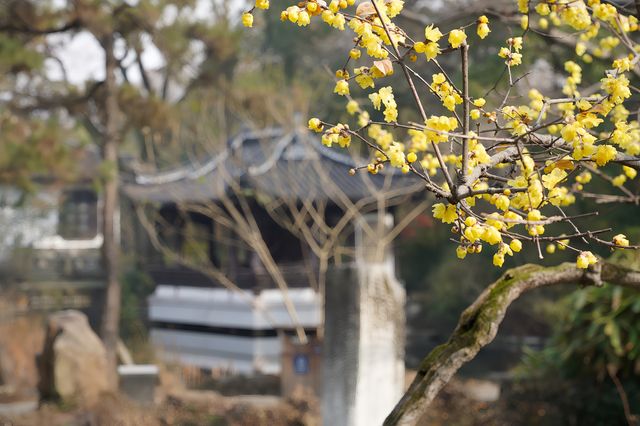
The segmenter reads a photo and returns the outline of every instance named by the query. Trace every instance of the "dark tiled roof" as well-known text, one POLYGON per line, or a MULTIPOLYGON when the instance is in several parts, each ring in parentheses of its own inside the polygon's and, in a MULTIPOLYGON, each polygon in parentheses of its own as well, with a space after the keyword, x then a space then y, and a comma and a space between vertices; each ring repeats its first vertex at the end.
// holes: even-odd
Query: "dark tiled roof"
POLYGON ((376 175, 360 172, 353 176, 348 175, 349 168, 367 163, 365 159, 353 159, 345 149, 324 147, 315 136, 306 132, 296 133, 286 133, 278 129, 268 129, 263 131, 241 134, 229 143, 226 149, 202 165, 185 167, 167 172, 150 175, 136 175, 134 183, 124 185, 125 194, 133 200, 159 203, 216 200, 232 194, 239 189, 252 189, 263 195, 281 199, 318 200, 345 197, 352 201, 371 197, 373 193, 382 193, 389 197, 414 193, 425 187, 417 176, 401 174, 399 170, 387 167, 384 172, 376 175))

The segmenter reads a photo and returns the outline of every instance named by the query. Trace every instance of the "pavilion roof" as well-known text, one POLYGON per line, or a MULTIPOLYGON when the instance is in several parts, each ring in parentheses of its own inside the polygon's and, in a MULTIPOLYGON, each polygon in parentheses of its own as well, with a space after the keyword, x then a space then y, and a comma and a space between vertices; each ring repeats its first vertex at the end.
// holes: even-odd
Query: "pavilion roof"
POLYGON ((380 173, 374 175, 361 171, 352 176, 348 172, 350 168, 368 164, 366 159, 352 157, 346 149, 328 148, 322 145, 317 137, 305 131, 286 131, 276 128, 258 131, 243 132, 230 141, 225 148, 202 163, 189 165, 168 171, 151 174, 136 174, 131 182, 124 185, 124 193, 135 201, 165 203, 194 202, 222 199, 240 191, 254 190, 261 195, 280 199, 309 200, 334 200, 340 197, 346 197, 353 202, 371 197, 375 193, 391 197, 410 194, 425 188, 421 178, 411 174, 402 174, 399 169, 387 167, 380 173))

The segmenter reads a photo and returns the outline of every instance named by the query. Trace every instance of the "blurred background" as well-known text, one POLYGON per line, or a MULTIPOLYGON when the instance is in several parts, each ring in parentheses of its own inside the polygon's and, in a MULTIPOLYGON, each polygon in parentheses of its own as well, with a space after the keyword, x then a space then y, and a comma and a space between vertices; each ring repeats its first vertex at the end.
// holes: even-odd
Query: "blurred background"
MULTIPOLYGON (((291 2, 271 0, 271 11, 256 11, 253 28, 244 28, 239 19, 253 2, 205 0, 1 0, 0 15, 0 418, 7 424, 18 424, 363 425, 379 424, 398 399, 425 355, 449 337, 461 312, 503 271, 490 265, 492 252, 457 260, 448 228, 431 220, 433 197, 424 191, 418 179, 389 171, 349 176, 349 168, 366 165, 366 150, 354 143, 350 149, 327 148, 304 129, 310 116, 332 122, 352 120, 343 97, 332 94, 336 70, 342 67, 353 44, 352 36, 315 21, 306 29, 280 20, 279 12, 291 2), (116 382, 108 373, 113 359, 119 367, 116 382)), ((624 404, 640 413, 640 300, 633 292, 608 287, 549 289, 526 295, 512 306, 496 339, 446 387, 422 422, 426 425, 626 425, 624 404)), ((471 23, 485 13, 493 30, 486 40, 471 39, 471 93, 498 105, 508 85, 498 48, 514 32, 515 3, 508 1, 407 1, 397 24, 417 35, 431 22, 447 30, 471 23)), ((562 91, 565 61, 575 56, 574 46, 530 32, 512 99, 525 99, 531 87, 550 97, 562 91)), ((592 229, 616 227, 636 242, 640 236, 638 206, 595 205, 586 199, 569 208, 571 213, 600 211, 584 223, 592 229)), ((529 249, 506 261, 504 269, 530 262, 551 265, 574 260, 572 253, 545 247, 545 259, 529 249)), ((398 74, 388 77, 403 117, 417 117, 408 91, 398 74)), ((597 81, 609 64, 597 59, 583 67, 583 81, 597 81)), ((441 65, 459 82, 458 55, 442 55, 441 65)), ((640 267, 636 253, 615 254, 613 259, 629 267, 640 267)), ((418 60, 414 68, 429 80, 434 66, 418 60)), ((352 95, 364 105, 366 94, 358 90, 352 95)), ((429 105, 430 113, 439 114, 441 106, 429 105)), ((593 247, 604 258, 612 253, 593 247)))

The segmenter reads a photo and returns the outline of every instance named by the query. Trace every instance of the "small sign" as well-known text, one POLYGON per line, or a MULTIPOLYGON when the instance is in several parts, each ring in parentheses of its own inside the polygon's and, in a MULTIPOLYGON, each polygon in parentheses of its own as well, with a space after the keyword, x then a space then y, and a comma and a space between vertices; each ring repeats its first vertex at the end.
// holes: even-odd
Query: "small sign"
POLYGON ((295 374, 300 375, 304 375, 309 373, 309 359, 307 355, 303 354, 296 354, 293 359, 293 366, 295 374))

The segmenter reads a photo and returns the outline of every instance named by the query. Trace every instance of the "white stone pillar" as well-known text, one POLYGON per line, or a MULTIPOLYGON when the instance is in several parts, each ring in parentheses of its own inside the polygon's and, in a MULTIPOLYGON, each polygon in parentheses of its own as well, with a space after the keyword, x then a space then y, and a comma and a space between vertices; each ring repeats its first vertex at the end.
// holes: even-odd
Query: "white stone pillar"
POLYGON ((402 394, 404 383, 404 361, 405 319, 404 312, 405 294, 404 289, 395 276, 394 261, 391 248, 380 246, 381 237, 392 225, 392 216, 374 214, 364 217, 356 229, 356 263, 335 271, 329 278, 327 285, 324 363, 325 377, 322 408, 323 424, 327 426, 369 426, 380 425, 402 394))

